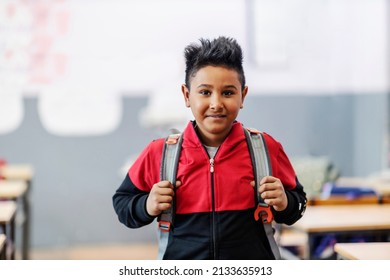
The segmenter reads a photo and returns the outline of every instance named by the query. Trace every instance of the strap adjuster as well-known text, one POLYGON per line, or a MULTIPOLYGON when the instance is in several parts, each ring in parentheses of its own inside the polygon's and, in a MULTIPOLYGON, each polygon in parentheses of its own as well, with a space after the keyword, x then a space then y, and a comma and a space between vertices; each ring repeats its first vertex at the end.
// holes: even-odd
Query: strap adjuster
POLYGON ((169 134, 167 141, 166 139, 166 144, 177 144, 178 141, 180 137, 180 134, 171 134, 170 136, 169 134))
POLYGON ((259 203, 254 213, 254 217, 257 222, 261 217, 261 219, 264 224, 268 224, 272 222, 273 220, 273 214, 269 205, 265 204, 259 203))
POLYGON ((258 130, 254 128, 246 128, 250 133, 255 134, 260 134, 262 133, 258 130))
POLYGON ((171 222, 165 221, 160 220, 158 223, 159 224, 159 228, 160 230, 165 232, 169 232, 171 228, 171 222))

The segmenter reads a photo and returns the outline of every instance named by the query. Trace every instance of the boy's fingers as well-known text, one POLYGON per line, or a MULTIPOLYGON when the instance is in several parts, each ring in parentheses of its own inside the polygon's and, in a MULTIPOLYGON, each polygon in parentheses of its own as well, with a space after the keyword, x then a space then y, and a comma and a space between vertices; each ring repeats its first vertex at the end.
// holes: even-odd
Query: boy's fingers
POLYGON ((159 197, 158 202, 159 204, 163 204, 167 203, 169 204, 171 203, 173 199, 172 200, 172 196, 166 195, 164 196, 159 197))
POLYGON ((161 211, 167 210, 171 207, 171 203, 161 203, 158 205, 158 209, 161 211))
POLYGON ((160 195, 165 196, 173 196, 174 194, 174 192, 172 188, 160 188, 158 192, 160 195))
POLYGON ((261 185, 265 183, 272 183, 276 181, 276 178, 271 176, 266 176, 262 178, 260 182, 260 186, 261 185))
POLYGON ((158 186, 161 188, 172 188, 172 184, 168 181, 162 181, 158 183, 158 186))
MULTIPOLYGON (((161 181, 159 184, 160 187, 165 188, 173 188, 172 184, 168 181, 161 181)), ((180 187, 182 185, 181 181, 176 181, 176 187, 180 187)))
POLYGON ((276 197, 274 196, 274 192, 270 191, 265 191, 261 193, 261 197, 264 199, 275 199, 276 197))

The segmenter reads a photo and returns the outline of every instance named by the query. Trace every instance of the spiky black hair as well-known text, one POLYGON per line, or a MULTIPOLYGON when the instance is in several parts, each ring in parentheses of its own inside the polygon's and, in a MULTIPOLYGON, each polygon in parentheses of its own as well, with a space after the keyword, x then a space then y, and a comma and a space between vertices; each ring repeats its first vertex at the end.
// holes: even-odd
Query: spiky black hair
POLYGON ((193 43, 187 46, 184 51, 185 61, 186 59, 185 82, 187 87, 190 88, 190 80, 196 73, 200 69, 206 66, 220 66, 235 70, 239 75, 239 79, 243 90, 245 86, 245 77, 243 67, 242 65, 243 59, 242 49, 235 39, 222 36, 212 40, 201 38, 200 40, 199 38, 200 44, 193 43))

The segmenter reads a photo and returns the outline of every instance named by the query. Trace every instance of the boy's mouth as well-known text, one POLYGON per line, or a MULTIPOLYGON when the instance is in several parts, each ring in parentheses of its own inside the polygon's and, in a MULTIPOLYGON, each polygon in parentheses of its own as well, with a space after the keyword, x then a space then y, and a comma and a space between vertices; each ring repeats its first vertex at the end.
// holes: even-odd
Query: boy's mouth
POLYGON ((207 117, 215 118, 220 119, 221 118, 225 118, 226 116, 227 115, 219 114, 215 114, 211 115, 207 115, 207 117))

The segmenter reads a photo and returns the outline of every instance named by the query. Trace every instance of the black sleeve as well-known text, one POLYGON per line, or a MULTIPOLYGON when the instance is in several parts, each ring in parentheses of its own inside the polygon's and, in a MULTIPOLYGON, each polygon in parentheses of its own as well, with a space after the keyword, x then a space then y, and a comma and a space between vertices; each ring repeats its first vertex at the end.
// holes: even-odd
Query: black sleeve
POLYGON ((306 195, 304 191, 303 187, 300 183, 296 177, 296 187, 291 190, 285 190, 287 197, 288 201, 288 205, 286 209, 282 211, 277 211, 272 208, 273 214, 274 214, 274 218, 277 223, 283 223, 288 225, 292 225, 302 217, 305 211, 307 202, 306 195))
POLYGON ((146 210, 146 200, 149 194, 146 192, 139 190, 132 182, 128 174, 127 174, 124 180, 113 196, 113 206, 118 217, 119 221, 128 227, 133 228, 138 228, 151 223, 155 217, 149 215, 146 210))

